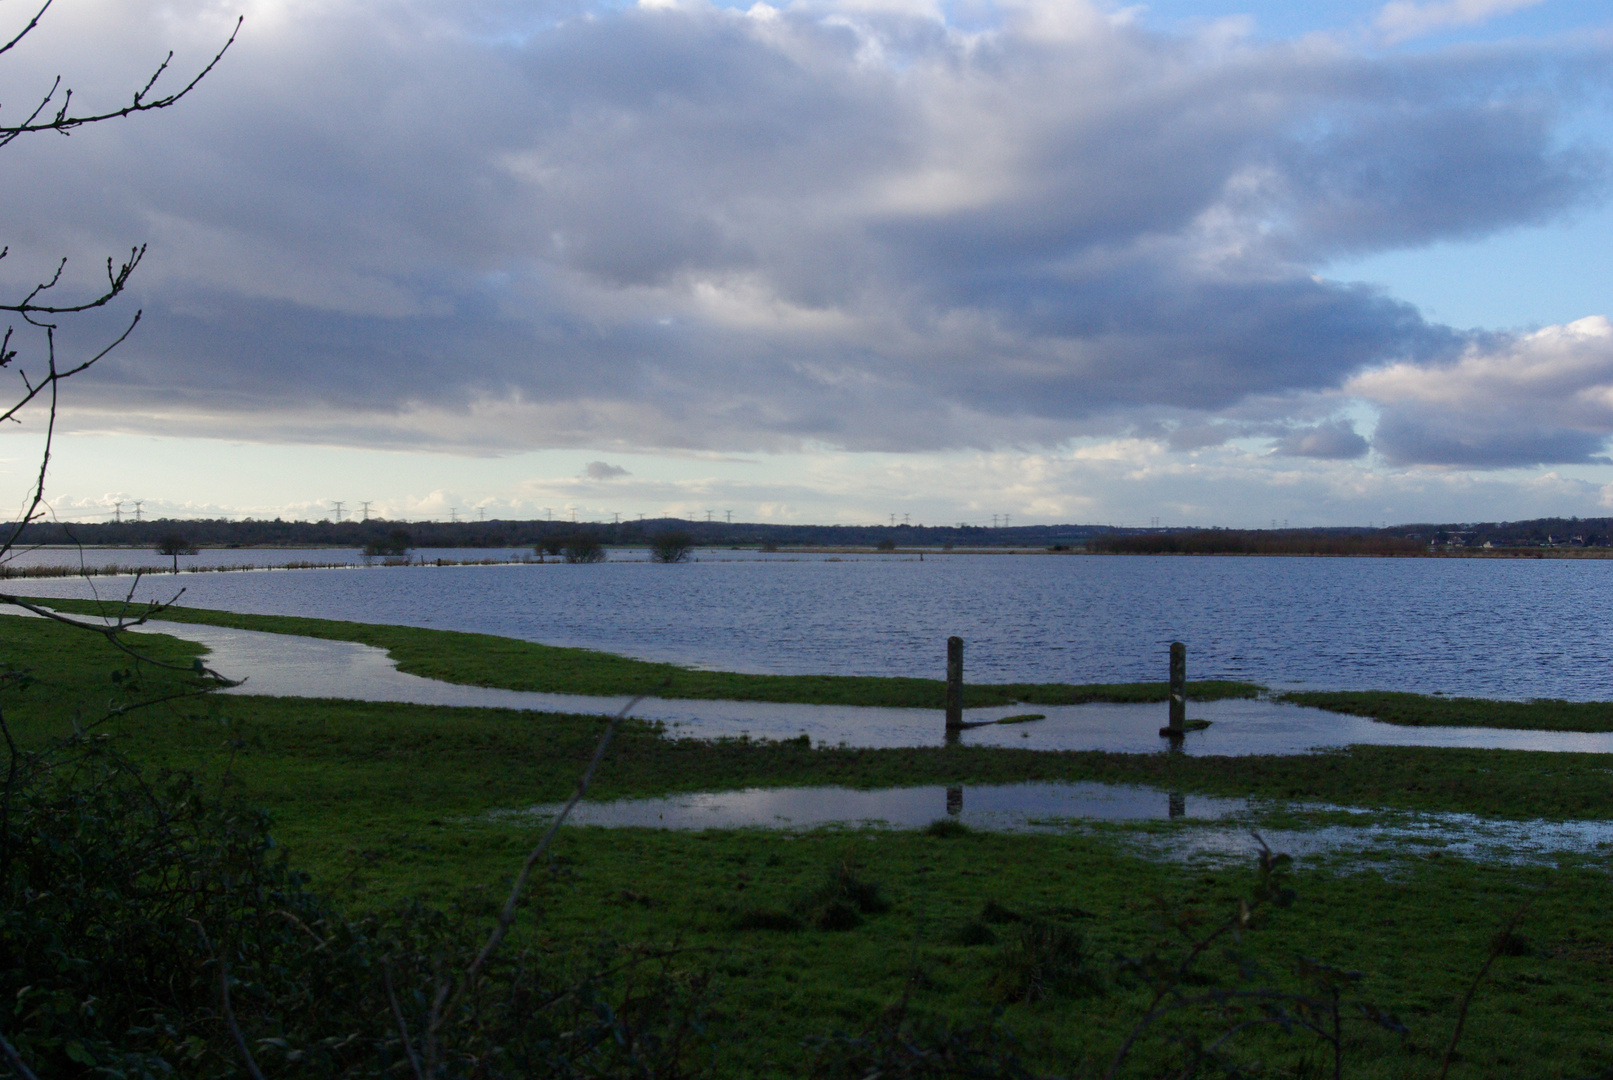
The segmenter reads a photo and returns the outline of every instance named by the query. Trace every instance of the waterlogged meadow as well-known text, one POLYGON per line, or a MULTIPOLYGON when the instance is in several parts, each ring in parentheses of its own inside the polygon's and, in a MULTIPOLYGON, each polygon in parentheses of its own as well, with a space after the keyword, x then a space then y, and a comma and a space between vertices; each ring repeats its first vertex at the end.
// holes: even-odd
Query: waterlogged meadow
MULTIPOLYGON (((1606 755, 1393 747, 1236 758, 1166 753, 1042 752, 967 744, 861 750, 796 739, 684 739, 645 723, 624 720, 600 761, 582 816, 551 839, 513 911, 508 938, 467 978, 499 920, 511 882, 599 745, 601 717, 381 702, 194 693, 200 646, 152 634, 137 642, 163 669, 39 619, 0 620, 7 728, 25 750, 83 732, 15 805, 48 845, 13 854, 38 882, 63 872, 50 822, 78 821, 74 842, 128 850, 184 889, 154 895, 84 863, 73 881, 115 896, 138 925, 135 938, 104 933, 41 893, 17 907, 32 927, 69 926, 72 964, 12 972, 33 981, 5 1034, 44 1066, 144 1068, 161 1059, 194 1075, 282 1075, 331 1075, 1106 1076, 1595 1076, 1612 1065, 1604 1027, 1613 973, 1613 894, 1604 824, 1613 818, 1613 760, 1606 755), (586 824, 621 799, 692 805, 772 793, 822 808, 841 790, 869 800, 888 790, 914 805, 901 814, 873 810, 863 824, 696 828, 697 821, 586 824), (1146 820, 1050 805, 1012 829, 983 815, 991 794, 1032 784, 1139 804, 1146 820), (93 997, 120 1003, 92 1014, 33 1006, 93 997), (161 981, 109 983, 134 955, 161 981)), ((378 641, 453 665, 458 646, 377 626, 378 641)), ((1557 713, 1593 727, 1600 714, 1557 713)))

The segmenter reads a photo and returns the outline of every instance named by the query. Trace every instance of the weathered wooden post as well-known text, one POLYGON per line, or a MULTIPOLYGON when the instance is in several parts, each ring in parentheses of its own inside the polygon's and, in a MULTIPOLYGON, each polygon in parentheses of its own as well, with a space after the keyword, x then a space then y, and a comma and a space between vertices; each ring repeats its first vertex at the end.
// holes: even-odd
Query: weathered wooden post
POLYGON ((1179 792, 1171 792, 1168 796, 1168 817, 1173 819, 1185 816, 1185 793, 1179 792))
POLYGON ((1179 732, 1185 730, 1186 718, 1186 677, 1185 644, 1178 641, 1170 644, 1169 679, 1169 728, 1179 732))
POLYGON ((963 692, 963 641, 961 637, 952 636, 947 639, 947 670, 945 700, 946 719, 945 723, 948 730, 954 730, 963 728, 962 710, 963 692))
POLYGON ((961 814, 963 807, 963 788, 959 786, 946 788, 946 811, 949 816, 956 816, 961 814))

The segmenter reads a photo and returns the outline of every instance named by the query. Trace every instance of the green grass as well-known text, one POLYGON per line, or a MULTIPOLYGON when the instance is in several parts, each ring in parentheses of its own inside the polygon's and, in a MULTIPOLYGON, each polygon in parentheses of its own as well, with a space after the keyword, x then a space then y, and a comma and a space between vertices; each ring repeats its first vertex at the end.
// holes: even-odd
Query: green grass
MULTIPOLYGON (((689 669, 677 665, 644 661, 588 649, 551 646, 493 635, 283 616, 239 614, 214 610, 173 607, 160 612, 164 620, 356 642, 385 649, 403 672, 450 682, 516 690, 606 696, 652 692, 659 697, 943 709, 944 681, 911 678, 825 675, 762 675, 689 669)), ((964 705, 970 708, 1009 704, 1065 705, 1092 702, 1148 703, 1168 701, 1168 684, 1162 682, 1111 684, 965 684, 964 705)), ((1256 696, 1263 688, 1251 683, 1217 680, 1188 683, 1189 697, 1199 701, 1256 696)), ((111 602, 41 598, 37 602, 65 613, 97 615, 119 613, 124 607, 111 602)))
POLYGON ((1613 702, 1573 702, 1546 699, 1523 702, 1438 696, 1399 692, 1293 692, 1280 695, 1279 700, 1332 711, 1368 717, 1383 722, 1407 726, 1455 726, 1576 732, 1613 732, 1613 702))
MULTIPOLYGON (((910 988, 912 1007, 960 1022, 987 1018, 996 1001, 1015 924, 986 922, 997 942, 961 943, 988 905, 1060 922, 1082 935, 1091 967, 1108 974, 1119 957, 1179 947, 1167 914, 1209 920, 1228 912, 1247 885, 1250 869, 1148 863, 1109 835, 999 835, 951 831, 676 832, 566 829, 521 918, 518 934, 562 946, 606 938, 686 949, 678 964, 712 973, 707 1026, 727 1077, 801 1076, 801 1040, 837 1029, 857 1031, 910 988), (847 931, 738 929, 796 909, 844 862, 891 903, 847 931)), ((484 921, 537 832, 533 824, 487 812, 561 798, 571 786, 600 729, 600 718, 509 711, 217 695, 121 709, 184 689, 185 676, 141 667, 92 636, 37 620, 0 619, 0 670, 32 669, 34 684, 2 699, 10 730, 28 745, 109 714, 101 730, 146 766, 194 769, 213 792, 272 810, 283 847, 350 911, 378 908, 416 897, 484 921)), ((1394 1011, 1411 1030, 1405 1041, 1351 1022, 1347 1077, 1432 1076, 1467 986, 1502 918, 1526 899, 1528 955, 1503 957, 1476 998, 1454 1078, 1594 1076, 1613 1062, 1604 1019, 1613 1003, 1613 883, 1602 860, 1572 860, 1562 869, 1476 865, 1451 858, 1387 856, 1309 862, 1295 877, 1300 901, 1246 939, 1278 981, 1297 955, 1361 972, 1358 996, 1394 1011)), ((1519 817, 1613 818, 1613 756, 1375 747, 1290 758, 1199 758, 1168 754, 1050 753, 975 747, 856 751, 784 743, 676 741, 627 724, 597 778, 600 797, 781 784, 963 784, 1058 778, 1144 783, 1191 792, 1519 817)), ((1057 993, 1036 1003, 1004 1003, 1002 1015, 1035 1066, 1067 1076, 1091 1075, 1142 1009, 1141 992, 1105 975, 1102 993, 1057 993)), ((1308 1075, 1303 1042, 1256 1042, 1272 1076, 1308 1075)), ((183 666, 198 647, 153 634, 139 648, 183 666)), ((1164 1046, 1149 1042, 1131 1075, 1162 1074, 1164 1046)), ((1216 954, 1207 970, 1229 979, 1233 970, 1216 954)))

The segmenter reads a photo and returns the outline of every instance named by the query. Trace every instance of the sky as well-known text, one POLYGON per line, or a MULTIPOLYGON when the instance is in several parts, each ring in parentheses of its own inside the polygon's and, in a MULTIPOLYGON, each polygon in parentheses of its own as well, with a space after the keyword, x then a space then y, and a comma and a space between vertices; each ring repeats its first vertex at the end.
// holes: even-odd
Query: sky
MULTIPOLYGON (((1140 5, 1057 0, 638 0, 249 0, 56 0, 36 30, 0 59, 0 124, 30 110, 59 74, 82 108, 122 105, 172 49, 163 87, 199 71, 244 16, 239 39, 195 92, 169 110, 0 146, 0 296, 15 297, 67 260, 58 295, 91 295, 108 258, 148 245, 127 292, 106 309, 61 320, 54 339, 62 362, 95 354, 140 312, 130 338, 62 389, 47 497, 59 520, 105 520, 140 503, 143 516, 632 519, 643 515, 781 522, 1307 526, 1613 515, 1613 12, 1588 0, 1176 0, 1140 5)), ((34 408, 0 434, 0 484, 20 508, 39 463, 45 413, 34 408)), ((45 362, 43 332, 13 320, 12 393, 45 362)), ((7 38, 32 11, 0 8, 7 38)))

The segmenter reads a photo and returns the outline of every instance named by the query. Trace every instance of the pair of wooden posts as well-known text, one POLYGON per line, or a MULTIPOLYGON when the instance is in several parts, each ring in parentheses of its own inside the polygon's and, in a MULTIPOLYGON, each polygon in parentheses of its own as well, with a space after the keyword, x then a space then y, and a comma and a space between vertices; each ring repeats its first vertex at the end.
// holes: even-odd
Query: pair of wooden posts
MULTIPOLYGON (((1173 642, 1170 646, 1169 679, 1169 725, 1160 730, 1160 735, 1175 738, 1182 737, 1186 732, 1186 648, 1183 642, 1173 642)), ((951 635, 947 640, 947 668, 945 698, 945 723, 948 731, 957 731, 963 729, 963 638, 951 635)))

